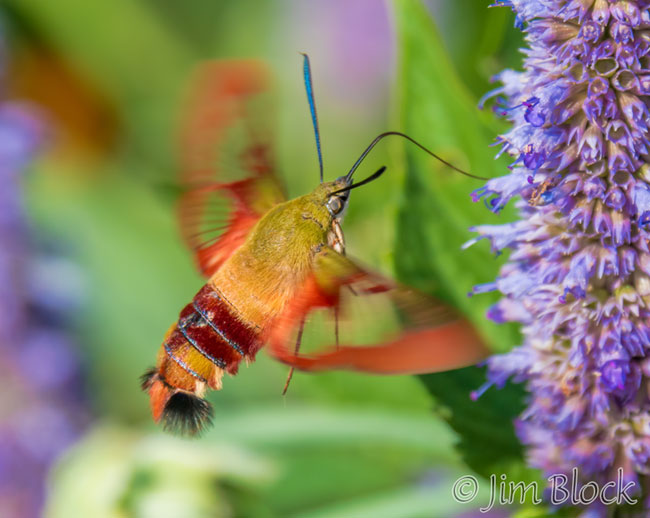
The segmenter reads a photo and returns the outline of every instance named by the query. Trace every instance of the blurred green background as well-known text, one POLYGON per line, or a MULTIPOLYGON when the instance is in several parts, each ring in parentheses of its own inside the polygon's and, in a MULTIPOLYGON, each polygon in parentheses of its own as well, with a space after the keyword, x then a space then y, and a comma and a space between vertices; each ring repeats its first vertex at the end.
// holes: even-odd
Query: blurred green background
MULTIPOLYGON (((489 178, 507 173, 507 160, 495 161, 491 143, 504 126, 489 112, 475 108, 494 74, 519 62, 520 36, 507 9, 487 9, 490 0, 429 1, 323 0, 225 0, 174 2, 139 0, 30 2, 6 0, 0 9, 9 50, 9 91, 12 97, 34 100, 47 115, 52 133, 51 146, 24 178, 32 234, 51 238, 83 272, 73 329, 84 365, 84 391, 94 419, 82 439, 62 456, 50 475, 45 515, 53 517, 356 517, 447 517, 469 512, 486 499, 483 493, 472 505, 455 503, 449 490, 456 477, 488 465, 517 463, 520 454, 508 422, 518 409, 516 397, 496 394, 472 404, 468 394, 484 381, 481 369, 428 377, 377 377, 343 373, 295 376, 287 398, 280 395, 287 369, 264 355, 209 397, 215 408, 215 427, 199 440, 183 440, 163 435, 150 420, 147 397, 139 391, 138 376, 153 363, 163 334, 203 283, 180 239, 174 216, 178 124, 190 72, 205 59, 258 56, 268 62, 275 73, 277 166, 293 197, 316 186, 318 170, 298 51, 311 54, 327 178, 335 178, 348 169, 365 146, 381 131, 401 129, 464 169, 489 178)), ((472 204, 468 193, 482 184, 454 174, 400 142, 385 143, 363 163, 364 174, 386 163, 390 173, 354 195, 344 226, 349 253, 376 268, 453 302, 471 317, 496 350, 506 350, 518 341, 514 329, 489 323, 482 316, 494 297, 465 297, 475 283, 492 281, 500 265, 484 243, 462 252, 459 245, 471 237, 469 225, 506 221, 510 214, 493 215, 481 205, 472 204)), ((73 290, 62 277, 49 280, 73 290)))

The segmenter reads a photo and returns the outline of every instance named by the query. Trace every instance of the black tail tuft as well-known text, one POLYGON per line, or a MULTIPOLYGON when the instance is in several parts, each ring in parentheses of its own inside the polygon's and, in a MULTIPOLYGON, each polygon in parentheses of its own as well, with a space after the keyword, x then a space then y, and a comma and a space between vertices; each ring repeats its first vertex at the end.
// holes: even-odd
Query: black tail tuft
POLYGON ((142 390, 146 392, 149 390, 154 380, 154 378, 157 374, 157 368, 149 368, 140 378, 140 385, 142 390))
POLYGON ((212 425, 213 410, 211 405, 206 400, 192 394, 184 392, 175 392, 165 405, 162 416, 163 426, 163 430, 182 435, 194 436, 199 434, 208 426, 212 425))

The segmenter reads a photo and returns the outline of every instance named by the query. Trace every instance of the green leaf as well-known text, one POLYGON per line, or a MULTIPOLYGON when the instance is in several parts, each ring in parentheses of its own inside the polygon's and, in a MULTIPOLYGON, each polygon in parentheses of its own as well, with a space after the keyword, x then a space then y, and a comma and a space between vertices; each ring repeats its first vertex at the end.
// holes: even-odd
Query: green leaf
MULTIPOLYGON (((396 269, 403 278, 421 285, 426 290, 440 292, 468 314, 497 349, 508 350, 517 340, 512 328, 488 324, 484 317, 485 311, 499 296, 484 295, 469 299, 467 294, 475 284, 493 281, 502 261, 498 261, 483 243, 461 252, 461 245, 475 235, 469 230, 470 225, 503 223, 514 217, 510 210, 498 215, 491 214, 482 204, 471 203, 470 193, 484 182, 462 176, 407 143, 403 146, 402 163, 406 172, 396 248, 396 269)), ((427 11, 418 0, 394 0, 400 57, 398 67, 401 126, 406 133, 422 141, 445 159, 476 175, 494 177, 507 174, 507 158, 495 162, 493 144, 499 128, 491 115, 477 109, 476 102, 458 78, 427 11)))
POLYGON ((508 385, 500 390, 489 390, 477 401, 473 401, 468 394, 468 389, 481 385, 485 380, 485 368, 471 367, 433 375, 421 376, 422 381, 441 406, 438 411, 449 423, 460 437, 458 447, 463 456, 463 460, 478 473, 487 478, 492 474, 502 472, 513 462, 522 459, 522 447, 515 435, 511 422, 523 409, 524 389, 519 385, 508 385))
POLYGON ((451 59, 455 64, 460 77, 474 95, 480 96, 490 89, 489 81, 493 76, 509 66, 516 66, 521 60, 519 50, 521 48, 522 32, 513 28, 514 13, 509 8, 488 8, 494 4, 494 0, 457 0, 453 2, 428 2, 430 10, 438 21, 440 32, 451 59))
MULTIPOLYGON (((472 204, 469 194, 482 183, 454 173, 407 143, 403 149, 402 162, 405 172, 403 204, 398 219, 396 247, 396 270, 401 280, 426 291, 435 292, 461 309, 476 326, 494 350, 505 351, 519 341, 515 327, 491 324, 485 317, 486 308, 498 298, 498 294, 484 295, 468 298, 467 294, 473 285, 494 280, 500 263, 482 243, 462 252, 461 245, 472 237, 469 226, 484 223, 496 224, 506 222, 510 211, 500 215, 491 214, 482 204, 472 204)), ((448 58, 428 12, 418 0, 394 0, 399 54, 398 76, 400 81, 401 126, 406 133, 423 141, 447 160, 478 175, 492 177, 507 174, 507 162, 494 160, 494 150, 489 147, 497 133, 498 127, 491 115, 477 110, 476 101, 461 82, 448 58)), ((441 406, 441 412, 460 436, 460 449, 467 463, 478 472, 487 475, 499 467, 521 460, 521 448, 513 432, 512 420, 521 410, 523 389, 511 385, 499 391, 492 390, 475 402, 469 399, 469 392, 476 389, 486 380, 482 370, 471 368, 446 373, 424 376, 422 380, 441 406)))

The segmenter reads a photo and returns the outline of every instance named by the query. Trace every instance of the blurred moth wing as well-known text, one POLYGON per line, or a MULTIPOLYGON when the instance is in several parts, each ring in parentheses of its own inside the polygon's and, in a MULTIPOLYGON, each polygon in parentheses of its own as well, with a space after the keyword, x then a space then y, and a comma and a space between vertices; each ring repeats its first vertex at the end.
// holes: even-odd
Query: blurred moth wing
POLYGON ((181 132, 181 181, 186 190, 179 203, 178 213, 182 237, 194 253, 200 271, 207 277, 212 276, 235 249, 242 245, 251 228, 270 208, 286 200, 282 184, 275 176, 268 118, 269 106, 269 74, 266 66, 257 60, 244 61, 223 61, 207 63, 198 70, 186 111, 188 115, 181 132))
POLYGON ((294 299, 270 334, 269 341, 270 354, 290 366, 305 371, 350 370, 379 374, 421 374, 453 369, 477 363, 488 355, 488 350, 469 322, 463 318, 451 307, 433 298, 365 269, 349 258, 330 248, 324 248, 314 259, 313 275, 309 278, 299 296, 294 299), (386 326, 387 322, 393 321, 392 329, 387 329, 380 343, 338 344, 315 354, 299 356, 289 347, 292 330, 312 312, 320 308, 333 308, 344 319, 358 306, 368 305, 366 326, 386 326))

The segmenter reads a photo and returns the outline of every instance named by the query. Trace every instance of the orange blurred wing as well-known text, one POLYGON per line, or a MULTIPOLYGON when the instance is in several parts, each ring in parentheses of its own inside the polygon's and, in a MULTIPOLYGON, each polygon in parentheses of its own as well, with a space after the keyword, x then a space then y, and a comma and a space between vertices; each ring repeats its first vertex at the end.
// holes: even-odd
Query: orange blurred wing
POLYGON ((448 370, 475 364, 488 356, 489 352, 470 324, 446 304, 366 270, 348 258, 329 248, 316 255, 313 274, 308 279, 300 296, 295 298, 272 329, 269 336, 270 353, 279 360, 298 369, 309 371, 340 369, 382 374, 414 374, 448 370), (319 308, 336 308, 343 319, 347 319, 355 330, 341 346, 328 348, 315 354, 301 355, 293 353, 291 337, 304 318, 319 308), (356 309, 360 306, 368 306, 361 322, 356 309))
POLYGON ((284 190, 274 173, 268 118, 270 106, 268 90, 268 72, 262 63, 255 61, 221 61, 205 64, 197 74, 181 135, 182 182, 187 190, 179 202, 179 216, 182 235, 188 246, 195 252, 199 270, 208 277, 214 274, 227 258, 243 243, 254 224, 274 205, 285 200, 284 190))

